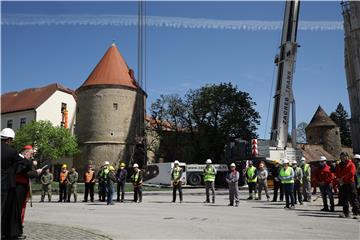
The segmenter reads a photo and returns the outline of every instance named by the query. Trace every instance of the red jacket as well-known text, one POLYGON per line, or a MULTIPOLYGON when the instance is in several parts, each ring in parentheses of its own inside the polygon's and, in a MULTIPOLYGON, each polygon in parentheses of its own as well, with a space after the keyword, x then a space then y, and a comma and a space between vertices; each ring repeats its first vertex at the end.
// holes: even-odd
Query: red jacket
POLYGON ((319 168, 316 177, 317 184, 318 183, 322 182, 326 184, 331 184, 333 180, 334 176, 330 169, 330 168, 326 163, 325 166, 323 168, 319 168))
POLYGON ((355 182, 354 177, 356 172, 356 168, 354 164, 351 160, 348 160, 347 163, 340 163, 336 168, 336 176, 339 180, 341 178, 343 183, 346 184, 354 183, 355 182))

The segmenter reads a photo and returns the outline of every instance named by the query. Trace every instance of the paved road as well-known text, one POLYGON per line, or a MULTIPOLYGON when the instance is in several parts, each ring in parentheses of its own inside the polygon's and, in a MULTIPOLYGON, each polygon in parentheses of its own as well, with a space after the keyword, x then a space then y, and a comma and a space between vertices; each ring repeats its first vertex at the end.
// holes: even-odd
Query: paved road
MULTIPOLYGON (((204 196, 202 189, 192 190, 185 190, 184 203, 171 203, 171 192, 146 193, 141 204, 129 202, 116 204, 112 206, 108 206, 104 203, 97 202, 93 203, 35 203, 33 208, 28 207, 26 215, 26 222, 25 233, 31 239, 176 239, 299 239, 360 239, 360 221, 352 219, 339 219, 341 208, 337 208, 335 213, 325 213, 318 211, 321 207, 321 197, 317 201, 306 205, 299 206, 294 210, 284 210, 284 203, 275 203, 263 201, 250 201, 244 200, 247 196, 246 191, 241 191, 241 201, 239 207, 228 207, 227 191, 217 191, 216 204, 203 204, 204 196), (58 238, 63 234, 65 238, 58 238)), ((130 194, 126 197, 131 198, 130 194)))

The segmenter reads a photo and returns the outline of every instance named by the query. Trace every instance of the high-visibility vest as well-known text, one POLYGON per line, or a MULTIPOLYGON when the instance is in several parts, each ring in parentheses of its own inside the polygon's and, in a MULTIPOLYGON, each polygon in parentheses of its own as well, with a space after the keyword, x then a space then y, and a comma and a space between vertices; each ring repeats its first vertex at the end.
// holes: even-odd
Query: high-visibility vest
POLYGON ((67 178, 68 174, 68 173, 67 169, 66 171, 61 171, 59 177, 59 179, 60 183, 64 183, 67 178))
POLYGON ((304 167, 304 176, 307 175, 307 177, 306 177, 309 182, 311 177, 311 174, 310 176, 311 172, 310 165, 309 164, 305 164, 304 167))
POLYGON ((90 183, 93 178, 94 174, 94 171, 91 170, 89 173, 89 171, 85 172, 85 178, 84 179, 85 183, 90 183))
MULTIPOLYGON (((288 177, 292 175, 293 173, 293 169, 290 167, 289 167, 285 170, 283 167, 280 171, 280 177, 288 177)), ((291 179, 283 180, 281 180, 281 183, 284 184, 294 183, 294 178, 291 179)))
MULTIPOLYGON (((248 167, 247 172, 247 176, 251 177, 250 178, 254 177, 256 169, 254 166, 250 166, 252 167, 248 167)), ((247 179, 247 182, 257 182, 257 177, 253 178, 255 179, 247 179)))
POLYGON ((180 177, 181 168, 177 167, 175 169, 174 167, 173 174, 173 179, 176 180, 180 179, 181 175, 180 177))
POLYGON ((103 169, 101 173, 101 177, 104 179, 107 179, 108 174, 110 170, 108 168, 104 168, 106 169, 103 169))
POLYGON ((214 182, 215 180, 215 170, 213 166, 208 166, 210 167, 205 167, 204 172, 205 173, 204 176, 204 181, 207 182, 214 182))
POLYGON ((132 178, 133 182, 137 182, 140 175, 140 171, 137 172, 132 175, 132 178))

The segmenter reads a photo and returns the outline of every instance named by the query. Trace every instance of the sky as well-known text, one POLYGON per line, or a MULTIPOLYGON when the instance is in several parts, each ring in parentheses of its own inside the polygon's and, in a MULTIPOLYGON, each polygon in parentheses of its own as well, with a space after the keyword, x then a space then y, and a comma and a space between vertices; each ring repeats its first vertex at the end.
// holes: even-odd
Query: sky
MULTIPOLYGON (((259 138, 269 138, 274 90, 271 85, 274 78, 274 58, 279 50, 284 7, 284 1, 248 2, 241 1, 235 2, 162 2, 146 2, 147 27, 146 32, 146 70, 143 87, 148 94, 147 107, 162 94, 178 94, 182 96, 190 89, 195 89, 205 85, 223 82, 231 82, 242 91, 248 92, 257 105, 256 110, 261 114, 261 124, 258 129, 259 138)), ((114 41, 129 66, 137 72, 137 31, 136 22, 138 9, 137 2, 7 2, 1 1, 1 93, 43 86, 56 82, 75 90, 83 83, 104 54, 114 41)), ((329 115, 335 108, 340 101, 350 115, 344 64, 344 34, 342 28, 341 6, 339 1, 306 2, 301 2, 299 30, 297 36, 297 41, 300 46, 297 55, 293 89, 296 101, 297 122, 309 122, 320 104, 329 115)))

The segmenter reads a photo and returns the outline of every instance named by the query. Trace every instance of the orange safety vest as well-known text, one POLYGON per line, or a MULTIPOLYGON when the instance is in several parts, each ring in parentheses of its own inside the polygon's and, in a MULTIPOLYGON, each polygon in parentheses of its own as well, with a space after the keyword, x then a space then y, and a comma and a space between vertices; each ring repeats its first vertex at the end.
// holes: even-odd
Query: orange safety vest
POLYGON ((86 173, 85 171, 84 178, 85 183, 90 183, 93 178, 94 174, 94 171, 91 170, 90 172, 87 171, 86 173))
POLYGON ((60 174, 59 179, 60 183, 64 183, 67 178, 68 173, 67 169, 65 172, 61 171, 60 174))

